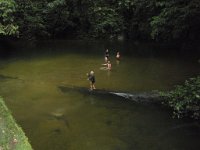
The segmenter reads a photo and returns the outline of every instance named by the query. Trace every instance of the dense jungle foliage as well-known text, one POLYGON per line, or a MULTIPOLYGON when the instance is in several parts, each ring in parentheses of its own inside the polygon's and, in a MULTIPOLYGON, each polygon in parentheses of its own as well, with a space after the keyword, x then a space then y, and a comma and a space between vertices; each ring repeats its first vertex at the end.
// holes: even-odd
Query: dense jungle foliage
POLYGON ((51 38, 115 38, 122 36, 128 39, 140 41, 147 41, 151 40, 160 41, 180 41, 178 42, 187 41, 198 41, 200 38, 200 0, 5 0, 0 0, 0 36, 16 35, 20 38, 32 39, 51 38))

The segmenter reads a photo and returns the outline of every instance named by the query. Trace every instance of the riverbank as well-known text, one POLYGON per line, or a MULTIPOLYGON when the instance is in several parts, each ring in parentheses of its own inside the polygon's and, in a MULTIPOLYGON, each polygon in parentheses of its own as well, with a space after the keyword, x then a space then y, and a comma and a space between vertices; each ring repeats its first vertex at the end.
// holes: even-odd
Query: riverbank
POLYGON ((10 112, 6 106, 3 100, 4 99, 0 97, 0 150, 32 150, 32 148, 29 142, 22 129, 17 125, 10 112))

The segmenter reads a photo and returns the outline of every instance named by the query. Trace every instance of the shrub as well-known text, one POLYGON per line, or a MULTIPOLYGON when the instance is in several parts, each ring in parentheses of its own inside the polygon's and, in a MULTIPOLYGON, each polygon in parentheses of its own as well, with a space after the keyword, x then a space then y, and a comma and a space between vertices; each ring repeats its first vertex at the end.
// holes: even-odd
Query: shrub
POLYGON ((162 92, 161 95, 164 99, 164 101, 167 105, 173 109, 173 112, 174 116, 180 118, 185 117, 189 117, 195 119, 199 119, 200 117, 200 76, 199 76, 195 78, 190 78, 190 79, 185 81, 184 85, 179 85, 175 87, 175 89, 168 92, 162 92))

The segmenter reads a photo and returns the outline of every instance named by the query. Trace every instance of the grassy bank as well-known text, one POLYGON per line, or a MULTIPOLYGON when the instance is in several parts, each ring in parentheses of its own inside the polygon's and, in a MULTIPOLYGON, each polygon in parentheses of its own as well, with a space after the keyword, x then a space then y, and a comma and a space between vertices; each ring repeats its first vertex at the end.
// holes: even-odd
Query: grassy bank
POLYGON ((21 128, 17 125, 10 112, 6 106, 2 98, 0 96, 0 150, 32 150, 32 148, 28 141, 28 140, 21 128))

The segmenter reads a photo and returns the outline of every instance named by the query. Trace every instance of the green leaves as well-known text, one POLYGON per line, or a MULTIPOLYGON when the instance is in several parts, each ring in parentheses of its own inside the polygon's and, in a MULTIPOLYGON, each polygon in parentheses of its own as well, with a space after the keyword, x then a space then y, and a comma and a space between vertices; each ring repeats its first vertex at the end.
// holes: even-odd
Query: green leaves
POLYGON ((121 18, 114 9, 106 7, 96 7, 95 9, 94 7, 92 14, 91 12, 90 23, 91 21, 93 35, 96 37, 99 37, 112 36, 110 35, 114 36, 120 32, 122 28, 122 20, 121 18))
POLYGON ((47 6, 49 9, 55 9, 60 6, 66 5, 66 1, 64 0, 55 0, 55 1, 48 3, 47 6))
POLYGON ((200 36, 199 37, 200 31, 200 20, 198 16, 200 15, 200 10, 199 12, 200 5, 200 1, 194 0, 181 0, 177 1, 171 0, 168 1, 160 0, 156 2, 156 6, 159 11, 159 13, 153 17, 152 16, 151 22, 151 26, 152 30, 151 35, 153 39, 156 39, 162 41, 180 41, 184 40, 185 41, 198 40, 200 36))
POLYGON ((173 110, 174 116, 179 117, 177 118, 186 117, 190 117, 195 119, 199 119, 200 117, 200 76, 196 77, 198 78, 190 78, 190 79, 185 81, 184 85, 179 85, 173 90, 169 92, 162 93, 161 95, 165 100, 166 104, 170 106, 173 110))
POLYGON ((16 12, 16 16, 15 16, 17 24, 19 25, 20 38, 21 38, 29 40, 33 40, 41 38, 48 38, 49 36, 49 34, 47 30, 46 19, 45 21, 46 17, 48 19, 49 17, 46 10, 48 9, 46 1, 38 1, 24 0, 23 1, 19 0, 15 0, 17 4, 16 12))
POLYGON ((97 38, 114 37, 123 34, 128 38, 134 40, 143 40, 172 41, 198 41, 200 38, 200 0, 180 0, 176 1, 172 0, 111 0, 86 0, 88 1, 80 0, 34 0, 0 0, 0 35, 17 35, 19 30, 20 37, 30 38, 28 39, 44 37, 42 38, 55 37, 68 37, 72 36, 81 37, 93 37, 97 38))
POLYGON ((5 35, 3 36, 10 35, 8 36, 13 35, 17 35, 18 33, 18 27, 15 23, 14 25, 14 17, 13 15, 15 11, 15 7, 16 5, 14 1, 12 0, 0 0, 0 35, 5 35))
POLYGON ((7 24, 6 26, 1 24, 0 25, 0 34, 3 35, 10 35, 8 36, 13 35, 14 35, 18 33, 18 26, 16 26, 12 24, 7 24))

